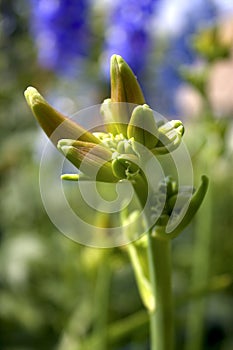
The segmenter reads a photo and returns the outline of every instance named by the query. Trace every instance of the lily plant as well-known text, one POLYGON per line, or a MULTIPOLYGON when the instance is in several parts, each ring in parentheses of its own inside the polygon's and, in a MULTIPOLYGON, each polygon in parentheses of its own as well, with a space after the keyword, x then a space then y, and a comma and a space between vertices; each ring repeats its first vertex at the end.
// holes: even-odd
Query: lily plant
MULTIPOLYGON (((27 102, 43 130, 58 149, 80 171, 76 174, 64 174, 61 179, 75 181, 94 181, 106 183, 120 183, 128 180, 132 185, 138 199, 140 209, 146 207, 144 214, 144 219, 148 224, 140 237, 126 245, 131 260, 142 301, 148 311, 150 320, 151 350, 173 350, 174 344, 173 300, 171 277, 171 240, 178 236, 190 222, 199 208, 205 196, 208 186, 208 178, 203 175, 198 189, 184 187, 179 190, 178 181, 168 174, 159 183, 156 190, 152 187, 145 170, 145 166, 151 159, 170 154, 180 146, 184 132, 183 123, 179 120, 166 121, 162 120, 157 121, 151 108, 147 105, 141 88, 134 74, 123 58, 114 54, 111 59, 111 97, 102 103, 101 110, 104 122, 103 130, 90 131, 85 129, 53 108, 39 93, 35 88, 30 87, 24 92, 27 102), (180 220, 168 231, 169 220, 174 216, 180 220), (187 190, 191 195, 189 201, 184 200, 187 196, 187 190)), ((121 216, 123 224, 133 220, 137 215, 137 211, 130 213, 126 209, 121 216)))

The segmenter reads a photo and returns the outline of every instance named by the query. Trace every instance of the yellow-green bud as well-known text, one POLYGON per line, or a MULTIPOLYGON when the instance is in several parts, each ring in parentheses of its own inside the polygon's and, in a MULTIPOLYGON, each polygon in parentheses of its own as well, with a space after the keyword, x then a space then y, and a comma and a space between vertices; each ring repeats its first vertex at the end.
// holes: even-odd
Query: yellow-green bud
POLYGON ((106 182, 116 182, 117 180, 112 171, 111 161, 111 157, 112 153, 104 147, 97 145, 93 143, 79 141, 69 140, 63 140, 65 139, 59 141, 57 146, 60 151, 65 155, 68 160, 79 169, 86 175, 99 181, 106 182))
POLYGON ((127 135, 129 139, 133 137, 135 141, 143 145, 149 149, 155 148, 159 139, 155 136, 158 135, 158 129, 154 117, 153 111, 148 105, 144 104, 143 106, 137 106, 133 111, 127 130, 127 135))
MULTIPOLYGON (((129 121, 132 111, 135 105, 140 105, 145 103, 145 100, 137 79, 131 69, 121 56, 117 55, 113 55, 111 58, 111 65, 110 69, 111 79, 111 109, 113 118, 116 123, 117 132, 118 134, 121 133, 126 137, 127 133, 127 125, 129 121)), ((114 135, 117 134, 113 130, 114 135)))
POLYGON ((146 103, 141 89, 136 77, 128 65, 121 56, 117 55, 113 55, 111 58, 111 102, 125 102, 134 104, 138 104, 140 105, 146 103))
POLYGON ((180 144, 184 133, 184 127, 181 121, 177 120, 173 120, 161 125, 158 129, 158 138, 159 140, 155 148, 151 150, 155 155, 159 155, 164 154, 171 152, 177 148, 180 144))
POLYGON ((28 104, 37 120, 44 131, 54 144, 57 145, 58 140, 65 138, 77 139, 90 142, 97 143, 101 143, 96 137, 76 123, 71 120, 59 112, 50 105, 48 103, 40 94, 36 89, 32 87, 28 87, 24 94, 28 104))

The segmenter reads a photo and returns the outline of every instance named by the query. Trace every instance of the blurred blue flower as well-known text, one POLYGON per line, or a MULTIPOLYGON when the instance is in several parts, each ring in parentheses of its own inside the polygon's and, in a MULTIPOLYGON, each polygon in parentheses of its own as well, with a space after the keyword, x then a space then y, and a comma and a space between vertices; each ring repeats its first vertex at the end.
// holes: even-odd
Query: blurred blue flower
POLYGON ((160 97, 157 106, 161 113, 171 114, 175 115, 179 114, 179 110, 175 100, 176 94, 178 89, 183 82, 180 76, 179 70, 182 65, 188 65, 197 63, 200 59, 192 48, 191 39, 194 34, 201 28, 213 25, 218 20, 223 11, 219 1, 204 0, 195 0, 191 1, 181 0, 175 0, 172 2, 165 0, 158 14, 159 19, 158 28, 169 36, 168 45, 162 62, 156 69, 156 85, 159 97, 160 97))
POLYGON ((107 28, 105 40, 103 69, 105 70, 106 64, 112 54, 119 54, 124 58, 136 74, 139 74, 145 67, 149 53, 152 47, 151 34, 151 21, 155 12, 155 5, 159 0, 130 0, 126 1, 120 0, 116 0, 111 9, 109 17, 107 20, 107 28))
POLYGON ((59 73, 64 73, 72 75, 75 71, 77 61, 87 55, 90 35, 88 23, 89 5, 89 1, 85 0, 30 0, 31 4, 31 26, 38 50, 38 59, 41 66, 55 71, 59 73))

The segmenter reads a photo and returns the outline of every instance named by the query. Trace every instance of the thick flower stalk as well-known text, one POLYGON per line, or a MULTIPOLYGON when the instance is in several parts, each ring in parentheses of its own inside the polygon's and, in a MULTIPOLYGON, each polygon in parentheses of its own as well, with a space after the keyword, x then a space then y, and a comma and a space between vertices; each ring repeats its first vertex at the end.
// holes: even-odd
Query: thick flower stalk
MULTIPOLYGON (((81 173, 74 175, 65 174, 61 177, 66 180, 93 181, 113 183, 130 181, 137 195, 141 208, 146 208, 144 212, 144 220, 146 224, 145 235, 134 243, 129 244, 128 251, 134 268, 139 290, 144 304, 150 314, 151 326, 151 350, 173 350, 173 327, 171 281, 170 246, 171 239, 180 234, 184 228, 188 225, 203 201, 208 185, 208 179, 203 175, 200 187, 196 190, 192 188, 178 188, 178 182, 170 176, 165 177, 155 189, 148 179, 146 169, 151 160, 173 152, 181 144, 184 128, 181 121, 175 120, 168 122, 155 120, 153 110, 147 105, 139 84, 131 69, 119 55, 113 55, 111 59, 111 97, 103 102, 101 111, 105 125, 103 131, 90 132, 63 115, 50 106, 34 88, 30 87, 26 90, 25 95, 27 101, 39 123, 51 140, 64 155, 81 173), (171 229, 169 225, 171 217, 176 220, 171 229), (187 197, 191 192, 191 197, 187 202, 187 197)), ((126 211, 121 215, 123 224, 137 217, 137 210, 132 213, 126 211)), ((133 232, 125 232, 129 237, 133 232)))

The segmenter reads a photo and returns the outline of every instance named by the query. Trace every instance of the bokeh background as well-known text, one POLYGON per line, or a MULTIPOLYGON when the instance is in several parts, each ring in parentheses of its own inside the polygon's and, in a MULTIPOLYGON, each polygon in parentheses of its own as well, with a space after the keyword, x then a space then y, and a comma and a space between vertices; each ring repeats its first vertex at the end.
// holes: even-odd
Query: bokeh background
MULTIPOLYGON (((40 159, 45 140, 25 102, 23 92, 27 86, 34 85, 57 108, 69 116, 81 109, 99 103, 109 95, 109 57, 114 53, 122 55, 137 75, 150 106, 169 119, 182 118, 186 129, 185 140, 193 160, 196 184, 204 172, 211 180, 208 196, 197 218, 173 244, 173 281, 175 298, 177 349, 192 350, 229 350, 233 348, 232 250, 233 246, 233 79, 233 5, 231 0, 145 0, 112 1, 108 0, 0 0, 0 240, 0 350, 64 350, 93 349, 134 350, 149 349, 148 319, 140 300, 129 259, 124 248, 96 249, 82 246, 61 235, 49 220, 40 197, 38 178, 40 159)), ((105 223, 106 217, 96 219, 105 223)))

